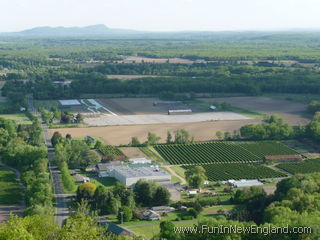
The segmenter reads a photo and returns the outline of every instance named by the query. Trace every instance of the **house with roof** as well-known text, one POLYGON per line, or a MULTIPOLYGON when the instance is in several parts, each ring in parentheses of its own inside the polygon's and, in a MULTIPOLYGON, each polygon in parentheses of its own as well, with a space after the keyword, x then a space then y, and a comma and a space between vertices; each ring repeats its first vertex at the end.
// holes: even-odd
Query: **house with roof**
POLYGON ((140 220, 146 220, 151 221, 160 220, 161 218, 159 213, 158 215, 158 213, 154 211, 149 209, 150 210, 148 210, 141 212, 142 216, 142 219, 140 220))
POLYGON ((152 207, 151 210, 161 214, 162 213, 167 213, 175 211, 175 208, 167 206, 155 206, 157 207, 152 207))

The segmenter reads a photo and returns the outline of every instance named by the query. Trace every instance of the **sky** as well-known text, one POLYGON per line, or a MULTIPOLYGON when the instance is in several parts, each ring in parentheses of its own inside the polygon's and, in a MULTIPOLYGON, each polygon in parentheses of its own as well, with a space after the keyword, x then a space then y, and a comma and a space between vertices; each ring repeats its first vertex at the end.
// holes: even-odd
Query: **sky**
POLYGON ((120 28, 153 31, 183 31, 187 30, 204 31, 239 30, 276 30, 299 29, 320 29, 320 0, 0 0, 0 32, 12 32, 40 26, 85 26, 97 24, 104 24, 111 28, 120 28))

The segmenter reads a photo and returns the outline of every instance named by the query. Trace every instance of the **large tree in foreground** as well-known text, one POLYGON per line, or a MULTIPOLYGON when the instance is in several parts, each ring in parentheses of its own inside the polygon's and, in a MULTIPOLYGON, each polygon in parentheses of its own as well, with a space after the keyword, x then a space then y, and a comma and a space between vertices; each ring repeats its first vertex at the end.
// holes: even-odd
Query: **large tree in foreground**
POLYGON ((203 185, 205 180, 207 180, 206 174, 205 173, 205 169, 201 166, 191 166, 185 173, 186 179, 188 183, 188 185, 192 188, 201 188, 203 185))

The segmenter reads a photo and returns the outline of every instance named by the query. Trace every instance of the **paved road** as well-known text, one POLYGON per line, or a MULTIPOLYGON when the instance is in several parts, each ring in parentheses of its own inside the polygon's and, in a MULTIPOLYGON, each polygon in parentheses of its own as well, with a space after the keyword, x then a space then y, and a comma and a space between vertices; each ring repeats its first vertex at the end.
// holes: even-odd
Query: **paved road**
MULTIPOLYGON (((64 194, 61 181, 60 175, 60 171, 54 162, 54 149, 52 145, 47 125, 44 123, 41 124, 43 130, 45 143, 48 149, 49 170, 52 178, 53 190, 53 191, 55 198, 55 220, 58 225, 62 227, 64 220, 70 216, 69 210, 67 204, 69 199, 68 198, 75 195, 69 194, 64 194)), ((28 102, 30 109, 39 119, 41 122, 41 118, 40 115, 34 107, 33 103, 33 99, 31 95, 28 95, 27 100, 28 98, 28 102)))

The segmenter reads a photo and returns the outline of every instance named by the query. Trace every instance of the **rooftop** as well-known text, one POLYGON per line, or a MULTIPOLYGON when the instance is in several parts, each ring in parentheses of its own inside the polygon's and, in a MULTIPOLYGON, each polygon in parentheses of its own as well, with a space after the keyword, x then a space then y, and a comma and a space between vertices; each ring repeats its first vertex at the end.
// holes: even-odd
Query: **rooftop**
POLYGON ((134 168, 126 166, 114 166, 109 168, 113 170, 127 178, 138 177, 142 177, 161 176, 170 176, 168 173, 161 169, 154 167, 136 167, 134 168))
POLYGON ((248 180, 242 179, 237 181, 235 180, 229 180, 228 182, 234 186, 239 187, 246 187, 255 186, 259 186, 263 185, 263 183, 257 180, 248 180))
POLYGON ((59 100, 59 103, 63 106, 78 106, 82 104, 77 100, 59 100))

